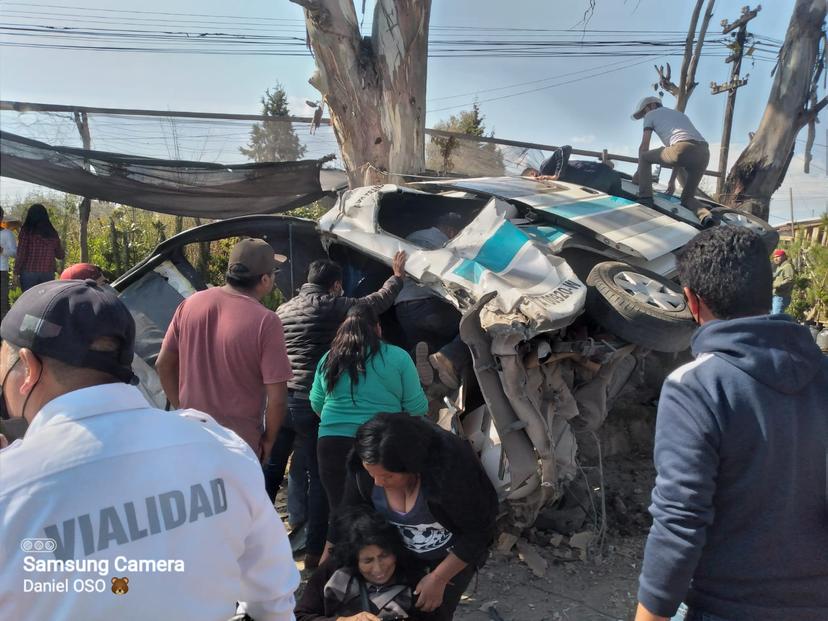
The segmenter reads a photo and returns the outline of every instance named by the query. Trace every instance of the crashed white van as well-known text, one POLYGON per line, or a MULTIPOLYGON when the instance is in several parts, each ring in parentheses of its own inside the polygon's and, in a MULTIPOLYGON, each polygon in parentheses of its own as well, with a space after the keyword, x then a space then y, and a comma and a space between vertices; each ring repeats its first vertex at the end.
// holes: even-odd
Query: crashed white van
MULTIPOLYGON (((399 249, 408 252, 407 273, 461 312, 460 335, 471 351, 474 367, 465 371, 460 388, 441 403, 440 424, 470 439, 517 525, 531 524, 541 507, 556 500, 577 471, 578 436, 601 426, 613 401, 639 369, 649 350, 675 352, 686 348, 694 328, 681 291, 674 281, 677 253, 700 229, 695 217, 670 197, 658 195, 654 207, 641 206, 629 197, 605 195, 593 189, 562 182, 507 177, 365 187, 346 191, 318 223, 284 216, 248 216, 197 227, 162 243, 153 254, 113 284, 139 321, 139 353, 151 368, 162 336, 179 301, 195 290, 207 287, 182 251, 188 244, 246 235, 262 237, 290 261, 278 276, 280 289, 290 295, 303 283, 308 263, 326 255, 342 264, 346 294, 360 296, 375 290, 387 278, 392 257, 399 249), (426 250, 405 239, 413 232, 428 228, 445 212, 457 212, 464 222, 460 233, 440 249, 426 250)), ((754 227, 775 244, 773 229, 760 220, 712 204, 715 219, 722 224, 754 227)), ((394 342, 400 333, 393 310, 382 317, 385 337, 394 342)))

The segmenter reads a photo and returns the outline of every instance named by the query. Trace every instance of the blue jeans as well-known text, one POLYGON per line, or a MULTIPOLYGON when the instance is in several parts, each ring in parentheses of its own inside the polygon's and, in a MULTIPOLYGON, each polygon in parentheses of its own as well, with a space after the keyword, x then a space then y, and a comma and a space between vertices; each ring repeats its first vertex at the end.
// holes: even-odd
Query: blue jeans
POLYGON ((773 295, 772 300, 772 305, 771 314, 779 314, 784 312, 787 307, 790 303, 791 299, 789 296, 781 296, 773 295))
MULTIPOLYGON (((328 508, 326 496, 319 475, 317 457, 317 445, 319 418, 312 410, 308 399, 297 398, 291 390, 288 397, 288 410, 286 419, 280 430, 268 460, 264 467, 265 484, 269 496, 273 500, 284 478, 286 465, 292 451, 296 462, 295 489, 299 495, 307 484, 307 507, 306 511, 307 531, 307 549, 310 554, 322 554, 327 534, 328 508)), ((291 492, 289 480, 289 498, 291 492)))
POLYGON ((25 292, 36 285, 54 280, 55 276, 55 272, 20 272, 20 278, 21 290, 25 292))

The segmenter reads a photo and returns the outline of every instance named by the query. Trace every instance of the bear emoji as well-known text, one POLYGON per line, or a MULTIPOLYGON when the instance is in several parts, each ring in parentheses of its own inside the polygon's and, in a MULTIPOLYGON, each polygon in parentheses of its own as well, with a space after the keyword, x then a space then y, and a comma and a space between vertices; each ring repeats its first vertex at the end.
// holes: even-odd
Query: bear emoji
POLYGON ((118 595, 122 595, 127 593, 129 589, 128 586, 129 580, 127 577, 121 578, 116 578, 114 577, 111 579, 112 585, 111 589, 114 594, 118 595))

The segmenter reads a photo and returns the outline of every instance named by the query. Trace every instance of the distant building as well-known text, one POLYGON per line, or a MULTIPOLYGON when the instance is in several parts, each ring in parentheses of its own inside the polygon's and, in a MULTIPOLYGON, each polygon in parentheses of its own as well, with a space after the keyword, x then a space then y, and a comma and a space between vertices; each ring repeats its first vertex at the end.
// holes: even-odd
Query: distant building
MULTIPOLYGON (((800 239, 815 244, 824 246, 828 246, 828 227, 823 217, 794 222, 794 232, 796 239, 800 239)), ((789 242, 793 241, 793 237, 791 227, 791 223, 787 222, 774 228, 779 232, 781 242, 789 242)))

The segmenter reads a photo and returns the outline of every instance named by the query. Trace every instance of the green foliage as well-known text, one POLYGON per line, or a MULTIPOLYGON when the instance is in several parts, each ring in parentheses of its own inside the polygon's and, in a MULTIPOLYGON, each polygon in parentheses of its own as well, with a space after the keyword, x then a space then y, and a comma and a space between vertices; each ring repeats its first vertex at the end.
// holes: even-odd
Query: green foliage
MULTIPOLYGON (((88 229, 89 262, 99 266, 110 281, 115 280, 152 252, 157 245, 179 232, 203 223, 198 219, 177 217, 93 200, 88 229)), ((68 266, 80 262, 78 206, 81 200, 74 196, 53 192, 31 194, 14 205, 4 205, 6 219, 24 220, 28 207, 34 203, 43 203, 64 245, 66 258, 56 266, 58 273, 68 266)), ((230 250, 239 239, 232 237, 215 241, 189 244, 182 249, 185 258, 199 273, 205 283, 215 286, 223 285, 230 250)), ((330 208, 330 202, 324 200, 290 211, 289 215, 316 220, 330 208)), ((277 289, 263 300, 264 305, 275 310, 284 300, 282 293, 277 289)), ((10 303, 14 302, 22 293, 18 286, 10 290, 10 303)))
MULTIPOLYGON (((256 162, 294 161, 300 159, 305 155, 306 147, 302 145, 291 123, 286 121, 264 121, 252 125, 248 146, 239 148, 241 153, 256 162)), ((289 116, 286 94, 281 84, 277 83, 273 91, 267 89, 261 100, 262 106, 262 115, 275 118, 289 116)))
MULTIPOLYGON (((791 303, 786 311, 798 320, 812 320, 824 323, 828 321, 828 247, 804 241, 800 237, 785 248, 795 269, 795 280, 791 303)), ((824 230, 828 230, 828 214, 823 214, 821 226, 824 230)))
MULTIPOLYGON (((496 176, 505 174, 505 167, 502 155, 495 144, 462 140, 452 137, 433 137, 426 148, 426 165, 428 169, 446 173, 454 172, 472 176, 496 176)), ((475 103, 471 110, 462 111, 457 115, 450 116, 448 120, 437 122, 435 129, 482 137, 486 136, 484 117, 480 112, 479 104, 475 103)), ((493 131, 487 137, 494 137, 493 131)))

